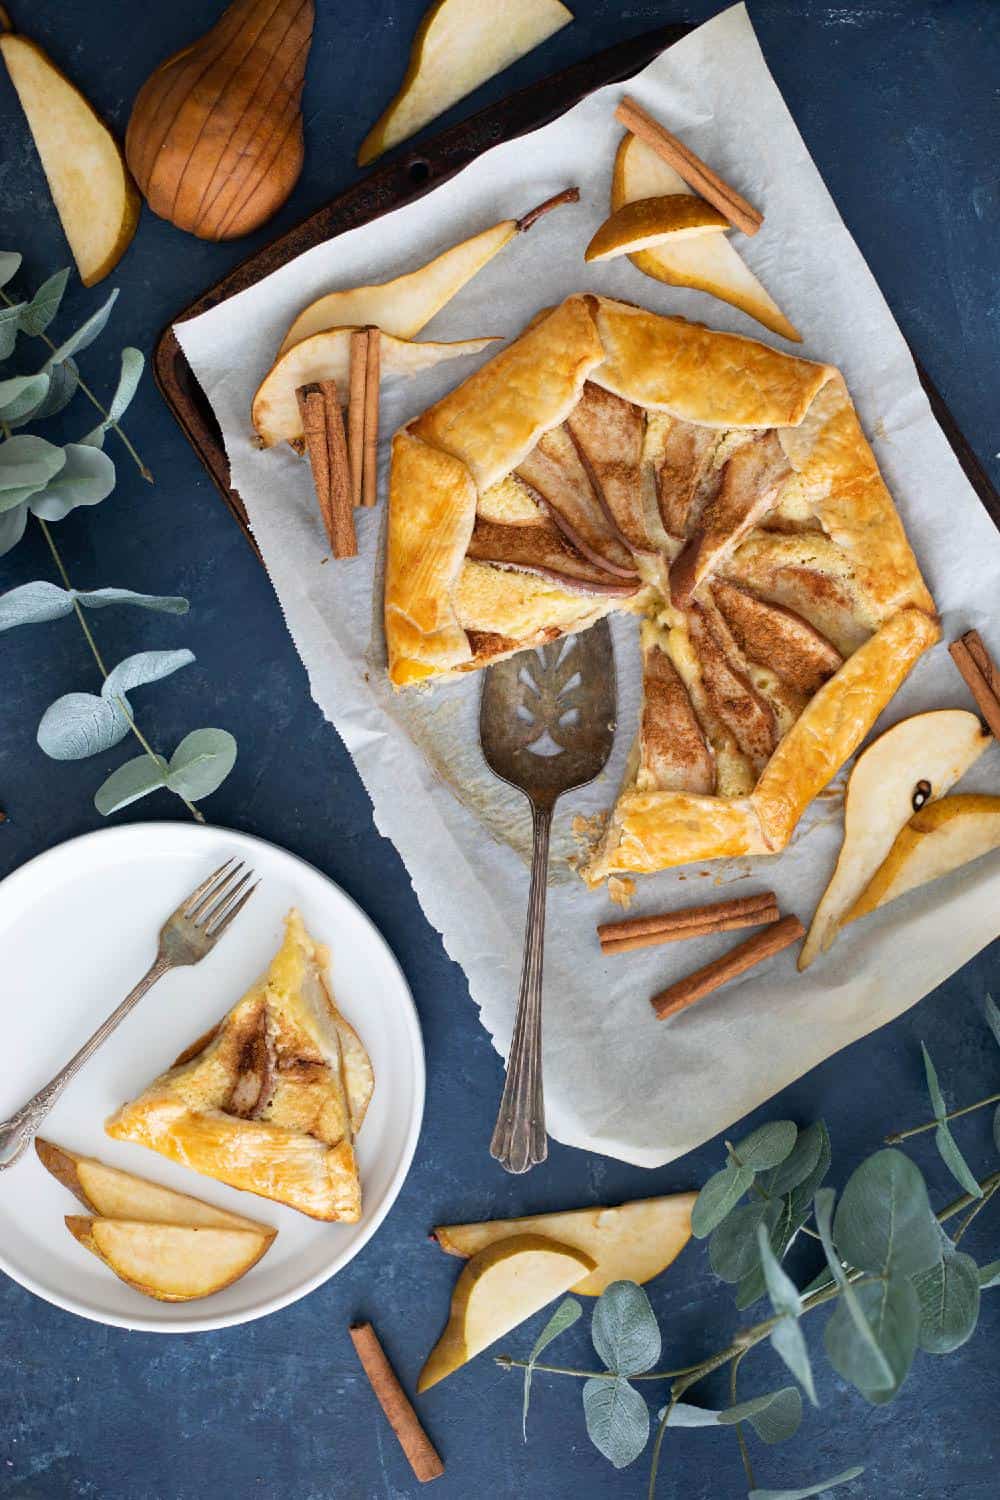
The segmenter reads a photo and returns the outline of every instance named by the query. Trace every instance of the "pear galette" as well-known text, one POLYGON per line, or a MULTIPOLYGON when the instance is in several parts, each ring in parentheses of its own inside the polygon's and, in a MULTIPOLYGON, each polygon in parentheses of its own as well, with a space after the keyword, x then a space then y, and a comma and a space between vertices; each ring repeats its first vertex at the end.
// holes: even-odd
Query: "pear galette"
POLYGON ((785 846, 802 811, 857 747, 917 659, 939 636, 934 607, 839 371, 743 338, 591 295, 576 295, 534 321, 519 338, 393 438, 385 611, 390 678, 396 687, 463 672, 588 626, 614 609, 642 615, 643 705, 629 769, 603 841, 584 874, 592 884, 615 872, 649 872, 696 859, 775 852, 785 846))

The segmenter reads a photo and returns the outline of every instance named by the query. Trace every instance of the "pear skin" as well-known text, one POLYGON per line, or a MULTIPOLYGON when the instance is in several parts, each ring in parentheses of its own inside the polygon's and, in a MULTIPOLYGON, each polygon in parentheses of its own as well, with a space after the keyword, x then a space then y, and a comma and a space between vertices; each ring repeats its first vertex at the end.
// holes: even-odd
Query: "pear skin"
POLYGON ((107 1219, 70 1215, 65 1220, 68 1229, 83 1246, 104 1262, 121 1280, 145 1295, 161 1301, 174 1302, 195 1300, 224 1289, 244 1275, 267 1252, 275 1237, 275 1231, 216 1228, 107 1219))
POLYGON ((938 879, 1000 847, 1000 797, 980 794, 955 794, 930 803, 916 812, 897 836, 888 854, 843 920, 843 926, 859 919, 912 890, 938 879))

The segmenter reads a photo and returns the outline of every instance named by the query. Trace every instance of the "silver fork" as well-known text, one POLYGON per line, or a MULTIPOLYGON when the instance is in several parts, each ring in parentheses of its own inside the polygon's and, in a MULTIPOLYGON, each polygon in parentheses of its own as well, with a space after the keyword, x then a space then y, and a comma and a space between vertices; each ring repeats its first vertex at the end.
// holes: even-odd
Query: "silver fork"
POLYGON ((29 1147, 43 1121, 62 1092, 76 1074, 154 984, 172 968, 196 964, 209 953, 257 888, 256 884, 247 887, 254 873, 232 857, 197 887, 168 918, 160 930, 156 957, 150 968, 119 1005, 80 1048, 66 1065, 11 1117, 0 1125, 0 1171, 12 1166, 29 1147))

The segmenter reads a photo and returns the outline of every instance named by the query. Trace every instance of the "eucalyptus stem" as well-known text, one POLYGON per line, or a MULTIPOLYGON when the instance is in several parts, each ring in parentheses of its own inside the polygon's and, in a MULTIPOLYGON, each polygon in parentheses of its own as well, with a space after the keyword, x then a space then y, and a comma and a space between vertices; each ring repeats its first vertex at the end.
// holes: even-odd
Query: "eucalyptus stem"
MULTIPOLYGON (((107 680, 109 672, 79 602, 74 598, 73 607, 85 638, 103 678, 107 680)), ((48 524, 41 517, 36 517, 65 588, 72 591, 72 584, 48 524)), ((140 746, 160 769, 160 762, 149 743, 137 725, 123 699, 119 696, 116 700, 119 709, 140 746)), ((176 793, 197 822, 205 823, 205 817, 191 801, 180 793, 176 793)))
POLYGON ((953 1243, 957 1246, 967 1230, 979 1212, 984 1208, 1000 1187, 1000 1180, 992 1183, 990 1187, 984 1189, 981 1198, 974 1203, 967 1215, 963 1220, 953 1238, 953 1243))
MULTIPOLYGON (((118 422, 111 420, 107 410, 83 379, 78 374, 77 381, 78 388, 89 400, 116 433, 130 455, 144 480, 151 484, 155 482, 152 473, 145 464, 118 422)), ((50 350, 55 351, 57 346, 44 332, 32 336, 40 337, 50 350)), ((0 298, 8 308, 18 305, 0 288, 0 298)))
POLYGON ((677 1395, 672 1395, 659 1423, 652 1452, 648 1492, 648 1500, 654 1500, 656 1483, 661 1449, 671 1413, 678 1400, 677 1395))
MULTIPOLYGON (((749 1486, 752 1491, 755 1487, 755 1477, 749 1452, 743 1431, 743 1424, 738 1422, 735 1426, 735 1431, 744 1468, 749 1486)), ((737 1405, 737 1382, 739 1366, 744 1356, 745 1351, 732 1360, 730 1376, 730 1401, 732 1406, 737 1405)))
POLYGON ((991 1196, 1000 1184, 1000 1170, 981 1180, 979 1184, 981 1191, 980 1195, 969 1193, 964 1194, 936 1215, 939 1223, 943 1223, 974 1203, 984 1207, 984 1200, 991 1196))
MULTIPOLYGON (((890 1135, 885 1138, 885 1145, 897 1145, 907 1139, 917 1135, 937 1128, 940 1123, 939 1118, 890 1135)), ((1000 1101, 1000 1091, 966 1106, 949 1112, 942 1117, 945 1120, 953 1120, 1000 1101)))

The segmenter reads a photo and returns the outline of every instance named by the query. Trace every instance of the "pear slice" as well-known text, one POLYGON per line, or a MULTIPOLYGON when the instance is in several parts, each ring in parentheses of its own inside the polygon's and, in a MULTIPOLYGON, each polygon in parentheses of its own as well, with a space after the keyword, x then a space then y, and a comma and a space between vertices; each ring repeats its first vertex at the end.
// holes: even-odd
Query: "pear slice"
MULTIPOLYGON (((311 382, 333 380, 345 396, 348 388, 352 327, 326 330, 296 344, 278 359, 265 376, 252 399, 251 420, 263 447, 270 447, 282 441, 294 442, 303 438, 302 419, 295 393, 297 388, 311 382)), ((443 361, 481 352, 489 343, 497 341, 494 336, 449 343, 424 341, 414 342, 394 337, 383 332, 380 338, 382 379, 400 375, 413 376, 443 361)))
POLYGON ((888 854, 843 920, 845 926, 919 886, 929 883, 1000 847, 1000 796, 976 794, 955 794, 923 806, 899 832, 888 854))
POLYGON ((270 1228, 256 1221, 216 1207, 184 1193, 178 1192, 36 1137, 36 1151, 43 1165, 60 1183, 71 1191, 90 1212, 103 1218, 132 1220, 150 1223, 172 1223, 196 1227, 227 1228, 269 1234, 270 1228))
POLYGON ((176 1302, 193 1300, 218 1292, 242 1277, 267 1251, 275 1238, 275 1231, 193 1226, 69 1215, 64 1221, 76 1239, 106 1264, 122 1280, 141 1293, 161 1301, 176 1302))
POLYGON ((721 233, 733 227, 723 214, 697 195, 686 193, 632 200, 614 211, 595 233, 585 251, 584 259, 588 262, 600 262, 712 233, 721 233))
POLYGON ((91 286, 107 275, 119 261, 135 234, 142 203, 115 138, 85 98, 36 43, 11 31, 4 12, 0 8, 0 48, 34 140, 62 226, 84 286, 91 286))
MULTIPOLYGON (((634 253, 632 259, 637 269, 666 284, 698 289, 739 308, 768 329, 794 342, 801 342, 801 335, 771 297, 725 234, 706 234, 634 253)), ((694 193, 679 174, 638 138, 626 132, 615 159, 610 205, 613 213, 631 202, 658 196, 694 193)))
POLYGON ((563 202, 577 201, 574 189, 546 201, 520 219, 506 219, 448 249, 415 270, 386 282, 328 293, 311 303, 294 320, 280 347, 279 355, 311 335, 328 329, 354 325, 376 327, 399 338, 412 339, 481 270, 516 237, 531 228, 538 218, 563 202))
POLYGON ((937 710, 907 718, 882 734, 857 759, 847 785, 844 810, 844 838, 834 873, 819 903, 798 959, 799 970, 805 970, 821 952, 828 950, 845 919, 887 857, 899 833, 922 803, 942 797, 969 768, 992 740, 976 715, 965 710, 937 710))
POLYGON ((497 75, 574 19, 571 12, 558 0, 505 0, 500 8, 478 0, 435 0, 424 16, 415 36, 402 86, 360 146, 357 165, 364 166, 415 133, 489 79, 497 75))
POLYGON ((683 1193, 624 1203, 615 1207, 597 1207, 517 1218, 437 1227, 431 1235, 443 1251, 466 1259, 497 1243, 525 1234, 538 1235, 585 1253, 597 1263, 595 1269, 568 1288, 574 1295, 599 1296, 614 1280, 632 1280, 642 1285, 671 1265, 691 1237, 690 1218, 697 1193, 683 1193))
POLYGON ((533 1233, 520 1233, 486 1246, 469 1260, 455 1285, 447 1325, 423 1367, 417 1385, 417 1393, 425 1392, 596 1269, 596 1261, 586 1252, 533 1233))

